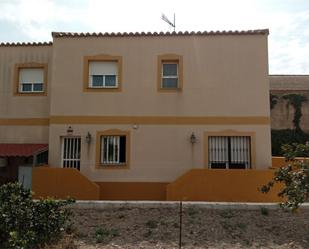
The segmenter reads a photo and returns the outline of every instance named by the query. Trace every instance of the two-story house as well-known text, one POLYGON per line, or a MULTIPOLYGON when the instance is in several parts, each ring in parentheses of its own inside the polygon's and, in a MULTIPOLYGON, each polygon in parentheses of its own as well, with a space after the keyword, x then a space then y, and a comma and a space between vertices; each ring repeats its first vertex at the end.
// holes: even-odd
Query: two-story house
POLYGON ((271 164, 270 120, 267 40, 268 30, 247 31, 152 33, 70 33, 52 32, 53 42, 46 44, 0 44, 0 51, 0 157, 5 158, 6 154, 1 152, 1 147, 10 144, 48 144, 49 167, 66 167, 75 168, 92 181, 97 183, 104 191, 102 198, 112 199, 115 191, 126 192, 129 199, 137 191, 164 191, 167 184, 173 181, 191 169, 199 168, 220 169, 267 169, 271 164))

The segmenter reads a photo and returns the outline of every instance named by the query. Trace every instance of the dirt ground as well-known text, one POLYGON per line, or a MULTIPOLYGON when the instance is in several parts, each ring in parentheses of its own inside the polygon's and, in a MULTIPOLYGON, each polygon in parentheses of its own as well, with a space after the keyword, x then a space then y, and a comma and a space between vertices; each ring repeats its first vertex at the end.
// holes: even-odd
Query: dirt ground
MULTIPOLYGON (((182 248, 227 248, 231 249, 252 248, 290 249, 295 248, 309 249, 309 213, 308 209, 293 214, 279 210, 269 210, 265 208, 258 210, 229 210, 208 209, 194 205, 183 207, 182 224, 182 248)), ((104 249, 121 248, 135 249, 140 248, 179 248, 179 236, 180 232, 179 221, 179 207, 175 206, 171 207, 165 206, 156 208, 140 207, 112 207, 99 210, 89 209, 74 209, 74 222, 71 235, 66 236, 57 246, 50 248, 69 249, 91 249, 100 248, 104 249)))

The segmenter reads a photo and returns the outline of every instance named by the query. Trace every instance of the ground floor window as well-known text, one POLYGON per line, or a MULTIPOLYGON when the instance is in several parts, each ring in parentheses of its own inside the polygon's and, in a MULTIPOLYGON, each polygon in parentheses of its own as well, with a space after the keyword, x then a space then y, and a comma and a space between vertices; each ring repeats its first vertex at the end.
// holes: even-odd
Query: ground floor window
POLYGON ((79 137, 63 137, 62 140, 62 167, 67 168, 75 168, 79 170, 80 170, 80 162, 81 142, 81 138, 79 137))
POLYGON ((208 164, 210 168, 215 169, 244 169, 251 168, 251 136, 208 136, 208 164))
POLYGON ((128 166, 129 146, 129 133, 124 131, 113 130, 109 131, 103 132, 98 132, 97 139, 97 165, 101 166, 112 167, 121 167, 128 166))
POLYGON ((122 164, 126 162, 126 137, 125 135, 117 136, 111 136, 107 135, 109 136, 101 136, 101 164, 122 164))

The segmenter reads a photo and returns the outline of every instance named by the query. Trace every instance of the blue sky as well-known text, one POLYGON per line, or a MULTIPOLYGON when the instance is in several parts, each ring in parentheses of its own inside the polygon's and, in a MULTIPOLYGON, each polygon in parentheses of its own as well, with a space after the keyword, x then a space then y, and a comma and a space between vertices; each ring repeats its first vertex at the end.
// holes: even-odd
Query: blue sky
POLYGON ((162 12, 172 19, 173 13, 176 13, 176 31, 244 30, 270 28, 269 43, 269 70, 271 74, 309 74, 309 0, 184 0, 91 0, 0 0, 0 42, 43 41, 51 41, 51 31, 94 32, 171 31, 170 27, 160 19, 162 12))

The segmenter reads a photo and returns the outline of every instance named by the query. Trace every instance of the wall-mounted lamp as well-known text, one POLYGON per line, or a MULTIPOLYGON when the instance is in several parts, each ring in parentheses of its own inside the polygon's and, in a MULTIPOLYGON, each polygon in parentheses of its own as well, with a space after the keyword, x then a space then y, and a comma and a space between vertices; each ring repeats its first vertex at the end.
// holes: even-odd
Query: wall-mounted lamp
POLYGON ((85 138, 86 143, 89 144, 91 143, 92 137, 90 133, 88 132, 85 138))
POLYGON ((134 130, 135 128, 135 130, 139 128, 139 125, 138 124, 133 124, 132 126, 134 130))
POLYGON ((70 125, 67 129, 67 135, 69 135, 69 136, 73 134, 73 129, 70 125))
POLYGON ((196 143, 197 141, 196 135, 195 135, 193 131, 190 137, 190 141, 192 145, 196 143))

